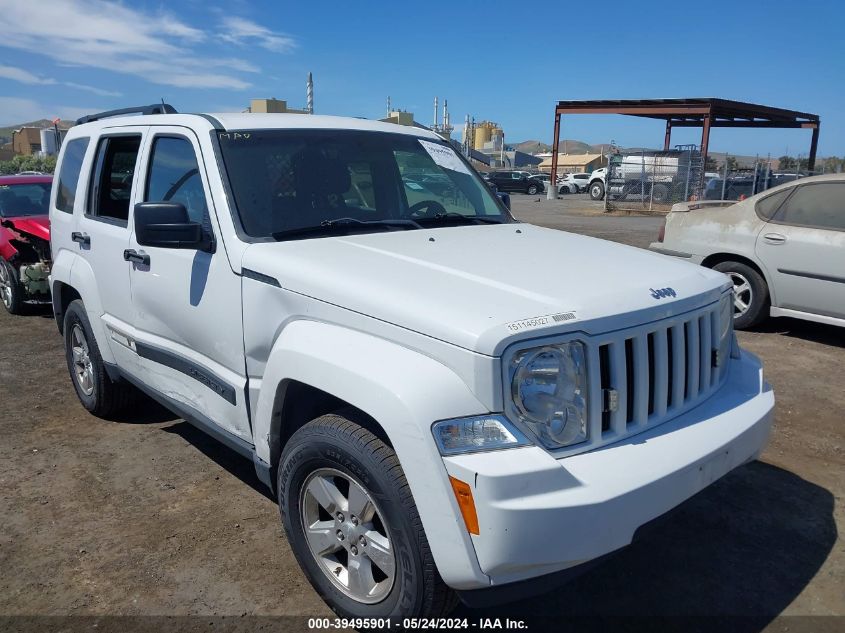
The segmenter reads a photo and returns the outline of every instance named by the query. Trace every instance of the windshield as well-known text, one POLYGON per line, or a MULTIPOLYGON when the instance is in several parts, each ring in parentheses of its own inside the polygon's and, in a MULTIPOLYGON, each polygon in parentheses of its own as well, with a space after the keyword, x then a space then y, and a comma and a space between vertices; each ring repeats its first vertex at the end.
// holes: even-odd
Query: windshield
POLYGON ((51 183, 35 183, 13 184, 8 185, 0 184, 0 217, 19 217, 24 216, 47 215, 49 211, 49 203, 51 188, 51 183))
POLYGON ((459 154, 447 143, 401 134, 344 130, 245 130, 218 133, 223 159, 244 232, 251 237, 318 237, 320 233, 336 234, 340 227, 345 231, 408 230, 455 224, 509 223, 512 219, 487 186, 459 154))

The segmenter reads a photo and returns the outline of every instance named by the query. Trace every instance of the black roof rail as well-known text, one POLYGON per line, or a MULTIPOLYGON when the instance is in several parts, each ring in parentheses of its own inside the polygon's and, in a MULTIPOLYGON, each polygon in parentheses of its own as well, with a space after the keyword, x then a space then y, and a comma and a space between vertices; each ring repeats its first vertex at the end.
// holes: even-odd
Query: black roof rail
POLYGON ((101 112, 95 114, 87 115, 77 119, 76 124, 78 125, 106 118, 131 114, 151 115, 156 114, 176 114, 177 110, 171 105, 163 103, 149 105, 132 107, 101 112))

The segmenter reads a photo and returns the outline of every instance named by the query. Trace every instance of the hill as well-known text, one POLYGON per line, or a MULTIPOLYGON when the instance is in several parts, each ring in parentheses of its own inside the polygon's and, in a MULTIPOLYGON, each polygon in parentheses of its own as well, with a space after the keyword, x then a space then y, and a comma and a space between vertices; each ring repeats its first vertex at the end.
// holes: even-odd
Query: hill
MULTIPOLYGON (((12 132, 23 127, 36 127, 41 128, 53 126, 52 121, 47 119, 42 119, 34 121, 28 122, 3 127, 0 127, 0 144, 3 144, 11 142, 12 132)), ((73 126, 74 122, 62 120, 58 125, 59 129, 68 129, 73 126)))

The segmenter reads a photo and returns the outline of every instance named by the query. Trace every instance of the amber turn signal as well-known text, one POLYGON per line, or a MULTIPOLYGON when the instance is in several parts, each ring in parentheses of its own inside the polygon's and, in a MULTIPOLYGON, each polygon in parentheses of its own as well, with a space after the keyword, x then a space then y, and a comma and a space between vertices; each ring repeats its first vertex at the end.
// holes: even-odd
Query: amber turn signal
POLYGON ((480 535, 478 519, 470 486, 466 483, 450 476, 449 479, 468 532, 471 534, 480 535))

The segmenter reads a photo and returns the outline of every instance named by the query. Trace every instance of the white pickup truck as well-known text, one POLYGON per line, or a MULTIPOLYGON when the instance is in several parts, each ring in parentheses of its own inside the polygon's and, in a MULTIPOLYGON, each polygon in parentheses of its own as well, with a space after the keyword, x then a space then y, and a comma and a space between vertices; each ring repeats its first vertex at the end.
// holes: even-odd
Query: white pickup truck
POLYGON ((733 335, 731 281, 722 274, 634 248, 517 222, 461 156, 433 133, 416 128, 349 118, 284 114, 181 114, 161 105, 83 118, 64 139, 51 201, 53 267, 50 280, 56 320, 65 342, 70 377, 82 404, 95 415, 111 418, 141 390, 252 461, 260 479, 277 495, 286 536, 306 576, 332 609, 345 617, 387 618, 445 615, 460 596, 468 605, 519 597, 630 543, 638 529, 760 453, 769 435, 774 399, 757 358, 739 348, 733 335))

